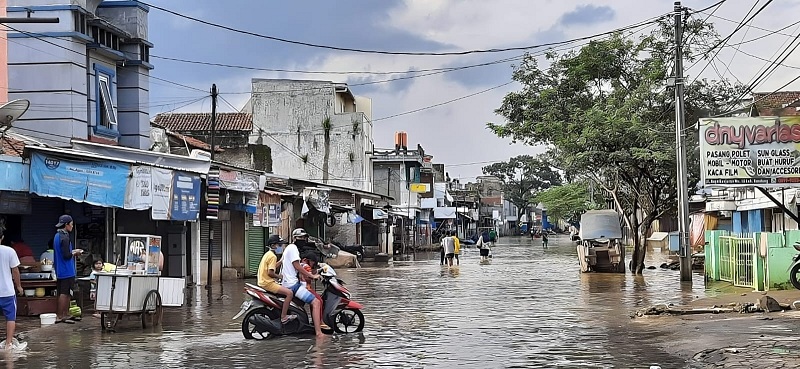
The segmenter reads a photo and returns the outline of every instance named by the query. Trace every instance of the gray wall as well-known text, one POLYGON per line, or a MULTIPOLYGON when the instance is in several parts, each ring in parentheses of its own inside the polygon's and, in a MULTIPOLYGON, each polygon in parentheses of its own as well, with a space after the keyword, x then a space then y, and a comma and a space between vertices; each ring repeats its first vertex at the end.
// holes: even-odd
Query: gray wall
POLYGON ((331 82, 317 81, 270 80, 254 79, 252 85, 252 98, 251 103, 254 127, 254 134, 251 138, 251 143, 260 142, 271 147, 272 166, 273 172, 292 177, 323 182, 333 185, 359 189, 368 189, 370 181, 366 151, 372 149, 365 147, 372 139, 365 136, 371 129, 364 130, 364 125, 371 124, 364 114, 359 112, 335 114, 336 103, 334 86, 331 82), (331 128, 327 139, 323 128, 323 122, 326 117, 330 118, 331 128), (308 161, 304 162, 300 157, 308 155, 308 161))

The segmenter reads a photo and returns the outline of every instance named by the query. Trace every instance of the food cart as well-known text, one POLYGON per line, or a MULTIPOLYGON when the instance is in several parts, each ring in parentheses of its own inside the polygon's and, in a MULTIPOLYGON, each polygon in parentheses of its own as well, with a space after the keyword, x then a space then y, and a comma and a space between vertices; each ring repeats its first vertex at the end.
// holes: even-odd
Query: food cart
POLYGON ((101 314, 101 325, 104 330, 114 330, 118 322, 126 315, 139 315, 143 328, 160 325, 163 314, 162 298, 159 292, 159 279, 163 258, 161 252, 161 237, 150 235, 126 234, 119 234, 125 257, 123 266, 119 266, 112 272, 101 272, 96 274, 96 311, 101 314))

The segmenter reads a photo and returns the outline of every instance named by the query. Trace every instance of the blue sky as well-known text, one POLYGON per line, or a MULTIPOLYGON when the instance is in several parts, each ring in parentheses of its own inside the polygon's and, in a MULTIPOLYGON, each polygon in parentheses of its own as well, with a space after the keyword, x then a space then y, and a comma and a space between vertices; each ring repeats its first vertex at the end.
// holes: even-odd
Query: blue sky
MULTIPOLYGON (((262 34, 306 42, 356 48, 401 51, 452 51, 539 44, 604 32, 671 11, 673 2, 665 0, 614 0, 596 1, 546 0, 420 0, 254 1, 152 0, 153 4, 206 20, 262 34)), ((470 65, 519 56, 520 52, 438 57, 390 56, 334 51, 287 44, 219 30, 152 9, 150 13, 149 38, 155 45, 151 55, 247 66, 318 71, 402 71, 470 65)), ((449 175, 469 180, 480 174, 481 164, 464 164, 505 159, 518 154, 536 154, 544 149, 510 144, 485 129, 486 121, 503 121, 493 113, 506 93, 520 87, 511 85, 451 104, 402 117, 375 122, 374 139, 378 147, 390 147, 394 131, 403 130, 409 132, 409 145, 420 143, 435 161, 448 164, 449 175)), ((394 82, 352 87, 354 93, 373 98, 373 118, 379 118, 427 106, 473 93, 510 81, 513 62, 394 82)), ((238 109, 247 101, 251 78, 323 79, 352 84, 405 76, 401 74, 387 76, 296 74, 241 70, 186 64, 153 58, 155 76, 204 89, 216 83, 224 98, 238 109)), ((152 105, 201 97, 203 93, 154 82, 151 88, 152 105)), ((738 58, 732 73, 749 78, 763 62, 727 53, 720 57, 726 62, 738 58)), ((773 30, 792 23, 791 12, 773 13, 759 19, 754 23, 773 30)), ((766 58, 770 56, 769 45, 779 46, 786 38, 779 35, 748 45, 756 48, 748 51, 766 58)), ((724 4, 716 14, 738 20, 747 12, 741 5, 724 4)), ((187 106, 179 111, 211 111, 207 100, 187 106)), ((713 1, 684 1, 685 6, 701 9, 713 1)), ((733 24, 718 20, 720 33, 731 32, 733 24)), ((151 113, 174 109, 181 104, 155 108, 151 113)), ((747 38, 762 35, 763 31, 748 29, 747 38)), ((780 86, 781 74, 764 86, 780 86)), ((800 1, 788 1, 787 7, 799 7, 800 1)), ((222 101, 221 111, 233 110, 222 101)))

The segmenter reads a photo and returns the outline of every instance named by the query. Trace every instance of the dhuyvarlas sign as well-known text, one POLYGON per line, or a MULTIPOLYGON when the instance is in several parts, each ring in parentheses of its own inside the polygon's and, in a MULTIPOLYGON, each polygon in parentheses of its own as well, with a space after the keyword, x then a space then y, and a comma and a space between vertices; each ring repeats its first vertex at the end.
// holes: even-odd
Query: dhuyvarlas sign
POLYGON ((800 184, 800 153, 798 145, 800 141, 800 117, 752 117, 748 118, 700 119, 701 179, 702 185, 712 187, 763 186, 785 186, 793 184, 800 184))

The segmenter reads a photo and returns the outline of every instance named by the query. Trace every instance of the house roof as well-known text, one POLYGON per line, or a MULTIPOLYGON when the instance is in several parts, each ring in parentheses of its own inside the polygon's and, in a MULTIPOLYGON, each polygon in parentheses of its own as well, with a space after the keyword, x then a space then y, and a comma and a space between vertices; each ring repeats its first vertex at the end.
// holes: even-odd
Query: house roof
POLYGON ((0 144, 2 148, 1 154, 16 157, 21 157, 24 150, 25 145, 27 145, 23 141, 4 135, 0 144))
MULTIPOLYGON (((165 113, 156 115, 154 122, 167 129, 178 132, 201 131, 211 131, 211 113, 165 113)), ((253 125, 252 114, 244 113, 217 113, 216 125, 215 131, 252 131, 253 125)))
POLYGON ((800 91, 780 91, 778 92, 761 92, 753 93, 753 99, 760 112, 767 110, 771 110, 775 109, 779 110, 791 106, 797 106, 800 101, 800 91))

